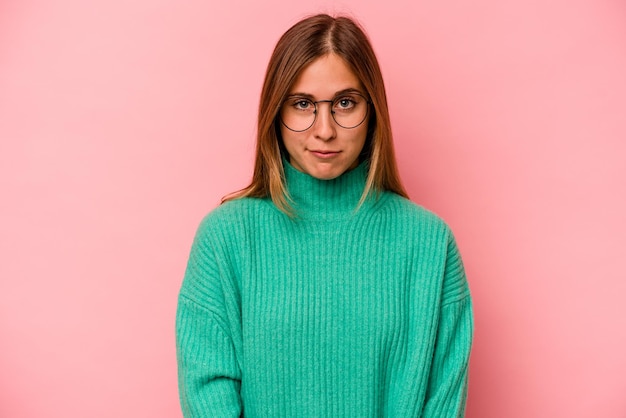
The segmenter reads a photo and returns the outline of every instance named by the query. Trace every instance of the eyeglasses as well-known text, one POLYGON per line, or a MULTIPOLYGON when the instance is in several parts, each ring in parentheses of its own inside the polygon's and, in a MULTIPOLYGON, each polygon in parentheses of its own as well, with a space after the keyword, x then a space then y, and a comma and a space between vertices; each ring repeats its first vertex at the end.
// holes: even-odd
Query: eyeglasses
POLYGON ((350 92, 342 94, 331 100, 324 100, 314 101, 306 97, 298 96, 289 96, 280 108, 280 119, 283 125, 290 130, 296 132, 302 132, 312 127, 316 120, 319 103, 330 103, 330 112, 335 122, 341 127, 348 129, 356 128, 366 120, 368 114, 370 102, 361 94, 356 92, 350 92))

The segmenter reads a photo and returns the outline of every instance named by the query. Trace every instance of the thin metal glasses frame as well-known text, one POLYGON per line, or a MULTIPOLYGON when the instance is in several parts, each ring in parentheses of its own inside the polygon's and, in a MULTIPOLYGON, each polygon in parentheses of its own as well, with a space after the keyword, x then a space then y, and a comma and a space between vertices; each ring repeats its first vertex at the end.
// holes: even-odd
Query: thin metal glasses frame
POLYGON ((315 123, 317 119, 318 109, 317 103, 330 103, 330 112, 333 119, 336 124, 341 127, 345 129, 353 129, 363 124, 368 117, 370 112, 370 106, 372 102, 366 98, 363 94, 355 92, 348 93, 352 95, 357 95, 363 98, 365 103, 367 107, 363 119, 359 123, 351 127, 347 127, 338 122, 335 117, 335 112, 332 105, 334 102, 342 100, 344 96, 340 96, 334 99, 328 100, 322 100, 314 101, 308 98, 304 97, 301 99, 308 101, 314 105, 314 117, 310 125, 306 128, 301 130, 297 130, 293 129, 286 124, 283 120, 281 113, 282 113, 282 107, 284 106, 286 101, 280 106, 278 116, 281 122, 281 124, 291 131, 296 132, 303 132, 311 128, 315 123))

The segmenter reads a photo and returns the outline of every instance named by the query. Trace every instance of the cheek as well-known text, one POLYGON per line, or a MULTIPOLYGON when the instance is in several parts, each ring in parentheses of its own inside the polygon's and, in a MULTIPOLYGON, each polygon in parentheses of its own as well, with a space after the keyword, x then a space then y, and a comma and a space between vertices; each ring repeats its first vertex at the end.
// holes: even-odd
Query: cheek
POLYGON ((280 130, 282 141, 284 147, 288 153, 292 153, 297 150, 301 141, 300 140, 298 134, 293 132, 282 126, 280 130))
POLYGON ((354 139, 355 144, 359 144, 357 145, 359 146, 361 150, 365 144, 367 137, 368 132, 367 125, 364 125, 359 127, 354 139))

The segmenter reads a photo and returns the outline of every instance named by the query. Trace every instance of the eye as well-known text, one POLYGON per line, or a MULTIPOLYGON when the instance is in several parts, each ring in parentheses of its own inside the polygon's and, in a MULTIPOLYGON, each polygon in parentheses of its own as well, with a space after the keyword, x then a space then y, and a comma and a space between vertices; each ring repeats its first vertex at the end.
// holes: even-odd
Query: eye
POLYGON ((348 111, 353 109, 358 103, 356 99, 352 97, 340 97, 334 101, 334 105, 333 107, 337 110, 344 111, 348 111))
POLYGON ((306 99, 299 98, 295 98, 292 103, 292 107, 296 110, 305 111, 310 111, 314 110, 314 105, 310 100, 306 99))

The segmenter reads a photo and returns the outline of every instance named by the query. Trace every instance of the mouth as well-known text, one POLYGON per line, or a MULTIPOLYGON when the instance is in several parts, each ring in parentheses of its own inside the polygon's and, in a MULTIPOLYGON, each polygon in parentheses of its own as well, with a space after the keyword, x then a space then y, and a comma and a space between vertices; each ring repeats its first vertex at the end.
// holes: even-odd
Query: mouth
POLYGON ((315 156, 322 159, 326 159, 331 158, 339 154, 341 152, 340 151, 320 150, 310 150, 311 153, 315 156))

